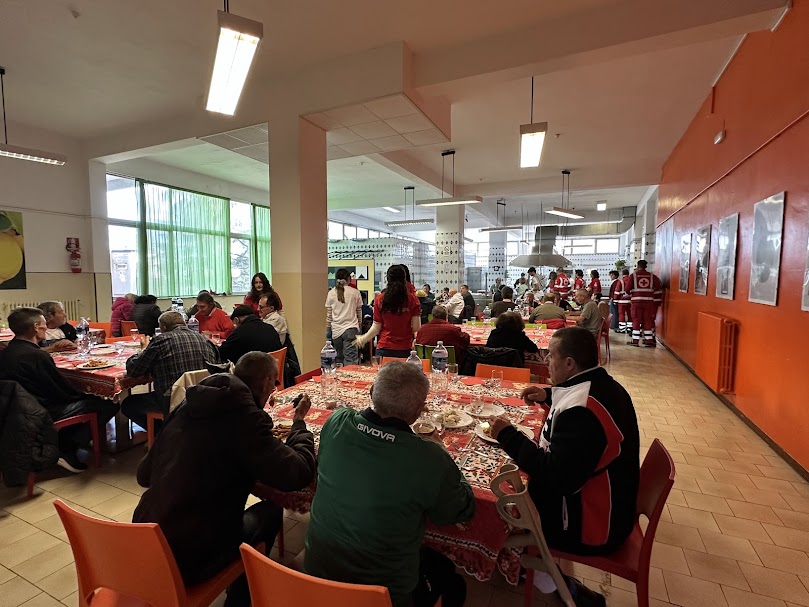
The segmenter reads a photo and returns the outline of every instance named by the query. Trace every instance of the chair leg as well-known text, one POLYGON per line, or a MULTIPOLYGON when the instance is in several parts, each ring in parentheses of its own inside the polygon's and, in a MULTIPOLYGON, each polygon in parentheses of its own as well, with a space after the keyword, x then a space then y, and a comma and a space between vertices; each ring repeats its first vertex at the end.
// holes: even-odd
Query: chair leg
POLYGON ((533 595, 534 585, 533 581, 534 579, 534 570, 530 568, 526 568, 525 582, 524 593, 524 607, 532 607, 533 601, 533 595))
POLYGON ((649 607, 649 596, 648 579, 649 570, 647 565, 645 573, 642 566, 636 584, 636 590, 638 607, 649 607))
POLYGON ((611 355, 610 350, 610 341, 608 333, 605 337, 606 356, 607 362, 610 362, 611 355))
POLYGON ((279 558, 283 558, 285 554, 284 530, 283 525, 283 521, 278 533, 277 538, 279 558))
POLYGON ((90 422, 91 435, 93 443, 93 464, 96 468, 100 467, 100 438, 98 417, 90 422))
POLYGON ((34 492, 34 487, 36 478, 36 474, 33 472, 29 472, 27 479, 27 497, 32 499, 34 492))
POLYGON ((155 425, 155 418, 147 414, 147 448, 151 450, 155 437, 154 427, 155 425))

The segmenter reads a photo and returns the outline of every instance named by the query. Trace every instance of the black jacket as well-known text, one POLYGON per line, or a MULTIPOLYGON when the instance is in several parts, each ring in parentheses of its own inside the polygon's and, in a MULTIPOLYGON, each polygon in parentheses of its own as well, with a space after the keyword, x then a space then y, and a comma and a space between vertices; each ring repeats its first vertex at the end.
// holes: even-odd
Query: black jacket
POLYGON ((16 381, 55 417, 65 405, 83 398, 84 394, 74 389, 59 372, 51 356, 33 343, 22 339, 14 338, 4 350, 0 351, 0 379, 16 381))
POLYGON ((56 464, 59 454, 57 443, 57 434, 50 416, 39 402, 14 381, 0 381, 0 471, 5 485, 10 487, 25 485, 29 471, 40 471, 56 464))
POLYGON ((540 515, 544 534, 550 546, 577 554, 597 554, 611 552, 619 547, 629 536, 636 522, 636 505, 640 472, 639 451, 639 433, 635 411, 629 394, 600 366, 578 374, 548 391, 550 408, 538 446, 510 425, 502 430, 497 439, 506 451, 531 478, 528 489, 540 515))
POLYGON ((145 303, 135 303, 132 308, 130 318, 135 323, 140 334, 153 336, 156 328, 158 327, 158 319, 162 312, 157 304, 145 303))
MULTIPOLYGON (((75 328, 68 323, 66 323, 59 327, 65 335, 65 339, 72 342, 76 342, 78 338, 77 332, 75 328)), ((44 340, 39 343, 40 347, 45 347, 58 340, 44 340)))
POLYGON ((236 363, 242 355, 250 351, 273 352, 282 348, 279 336, 275 328, 271 325, 262 321, 255 315, 251 314, 242 318, 240 323, 222 344, 219 349, 222 360, 229 360, 236 363))
POLYGON ((476 306, 476 302, 470 292, 463 296, 464 304, 464 314, 463 318, 469 319, 474 318, 474 314, 476 306))
POLYGON ((242 519, 247 498, 257 481, 283 491, 301 490, 314 480, 316 461, 313 436, 302 421, 295 422, 285 444, 271 435, 272 420, 257 404, 247 386, 232 374, 217 374, 188 389, 185 402, 171 413, 152 447, 138 467, 137 478, 139 485, 147 487, 133 515, 133 522, 154 522, 159 524, 167 539, 183 576, 193 575, 210 562, 230 553, 237 559, 242 536, 242 519))
POLYGON ((519 352, 520 359, 524 362, 524 352, 534 353, 538 351, 537 345, 527 336, 523 330, 518 332, 495 328, 491 332, 487 340, 487 347, 494 348, 503 348, 503 347, 515 349, 519 352))
POLYGON ((476 367, 478 363, 500 366, 515 367, 522 367, 523 363, 519 353, 514 348, 500 347, 472 346, 467 349, 460 368, 460 375, 474 376, 476 371, 476 367))

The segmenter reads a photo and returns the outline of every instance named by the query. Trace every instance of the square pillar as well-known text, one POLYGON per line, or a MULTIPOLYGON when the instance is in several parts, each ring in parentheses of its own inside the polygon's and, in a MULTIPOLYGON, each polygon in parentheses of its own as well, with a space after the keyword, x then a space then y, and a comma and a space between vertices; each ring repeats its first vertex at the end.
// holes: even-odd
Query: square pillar
POLYGON ((488 272, 486 288, 490 289, 495 282, 495 278, 501 278, 504 285, 508 285, 510 281, 507 276, 506 253, 508 232, 490 232, 489 237, 488 272))
POLYGON ((436 292, 446 287, 453 289, 459 289, 461 284, 465 283, 464 260, 464 233, 465 205, 457 206, 438 206, 436 213, 436 292))

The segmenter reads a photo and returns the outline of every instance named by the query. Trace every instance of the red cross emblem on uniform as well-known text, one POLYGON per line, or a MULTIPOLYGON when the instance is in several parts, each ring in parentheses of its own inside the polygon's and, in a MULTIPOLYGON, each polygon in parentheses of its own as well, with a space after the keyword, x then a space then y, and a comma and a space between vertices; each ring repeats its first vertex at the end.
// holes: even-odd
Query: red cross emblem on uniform
POLYGON ((650 288, 651 284, 651 281, 646 277, 640 277, 638 280, 638 284, 639 288, 644 288, 642 289, 650 288))

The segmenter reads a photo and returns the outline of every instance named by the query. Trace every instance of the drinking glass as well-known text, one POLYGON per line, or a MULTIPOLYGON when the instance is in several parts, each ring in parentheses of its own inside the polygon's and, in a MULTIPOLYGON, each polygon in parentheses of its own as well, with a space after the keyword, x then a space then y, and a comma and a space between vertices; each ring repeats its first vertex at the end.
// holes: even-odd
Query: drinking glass
POLYGON ((138 342, 139 334, 139 333, 138 329, 130 329, 130 337, 132 342, 138 342))
POLYGON ((459 378, 458 371, 458 364, 449 364, 447 368, 447 373, 451 382, 454 383, 458 382, 459 378))
POLYGON ((503 371, 495 369, 492 372, 491 380, 492 378, 492 386, 495 388, 500 388, 502 384, 503 376, 503 371))
POLYGON ((82 359, 86 359, 90 350, 92 346, 91 341, 89 337, 84 334, 78 341, 77 345, 78 347, 79 354, 82 359))

